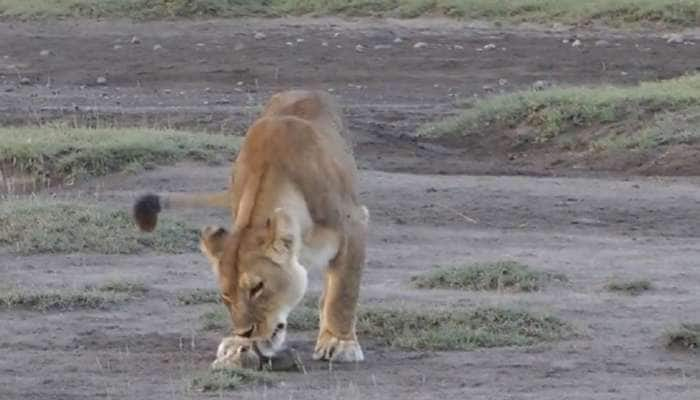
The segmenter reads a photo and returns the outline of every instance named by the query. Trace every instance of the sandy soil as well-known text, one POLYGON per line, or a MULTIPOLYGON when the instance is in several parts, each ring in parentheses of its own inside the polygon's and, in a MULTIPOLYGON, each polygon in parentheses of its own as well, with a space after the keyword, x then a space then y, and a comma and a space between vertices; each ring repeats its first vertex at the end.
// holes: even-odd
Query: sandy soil
MULTIPOLYGON (((411 137, 416 124, 451 112, 454 100, 493 90, 513 90, 543 79, 563 83, 634 83, 642 79, 675 76, 698 68, 700 58, 693 46, 671 46, 653 34, 629 35, 606 31, 577 32, 495 28, 425 20, 407 22, 286 19, 267 21, 218 21, 133 24, 124 22, 1 23, 0 37, 0 117, 5 123, 55 119, 84 119, 92 122, 203 127, 237 134, 255 114, 255 106, 272 92, 292 85, 333 89, 348 106, 349 122, 359 136, 358 156, 362 170, 362 195, 373 216, 362 301, 401 301, 418 306, 438 303, 468 308, 480 305, 511 305, 555 314, 577 326, 579 338, 526 348, 507 348, 462 352, 405 352, 378 347, 363 337, 367 360, 363 365, 329 365, 309 360, 314 337, 310 334, 293 334, 292 343, 304 353, 309 373, 284 375, 279 383, 220 396, 233 398, 352 399, 694 399, 700 398, 698 355, 665 351, 660 339, 666 329, 681 321, 700 320, 697 226, 698 180, 694 178, 580 177, 534 177, 558 172, 488 160, 465 159, 459 151, 416 143, 411 137), (411 290, 406 283, 411 276, 439 263, 489 261, 513 258, 543 270, 567 274, 571 283, 532 294, 471 293, 411 290), (602 289, 611 277, 651 279, 656 289, 639 297, 624 297, 602 289), (614 46, 572 48, 561 40, 576 35, 589 44, 604 37, 614 46), (476 52, 487 43, 497 43, 497 51, 476 52), (107 77, 107 86, 94 85, 98 76, 107 77), (256 30, 268 35, 263 41, 252 38, 256 30), (32 85, 19 85, 21 77, 30 77, 32 85), (479 220, 468 224, 458 212, 479 220), (412 48, 419 41, 429 44, 423 49, 412 48), (139 36, 140 44, 130 44, 132 36, 139 36), (509 173, 529 176, 484 176, 509 173)), ((179 290, 216 286, 207 263, 199 254, 116 256, 74 254, 19 257, 0 252, 0 283, 39 287, 77 287, 118 277, 145 282, 151 289, 143 299, 99 311, 52 313, 0 310, 0 399, 160 399, 221 397, 183 390, 194 372, 208 367, 220 337, 197 332, 202 306, 179 306, 174 299, 179 290)), ((228 167, 181 164, 135 176, 116 176, 86 183, 59 196, 98 196, 96 200, 124 208, 144 190, 171 191, 218 190, 226 186, 228 167)), ((197 224, 228 222, 224 213, 199 211, 185 215, 197 224)))

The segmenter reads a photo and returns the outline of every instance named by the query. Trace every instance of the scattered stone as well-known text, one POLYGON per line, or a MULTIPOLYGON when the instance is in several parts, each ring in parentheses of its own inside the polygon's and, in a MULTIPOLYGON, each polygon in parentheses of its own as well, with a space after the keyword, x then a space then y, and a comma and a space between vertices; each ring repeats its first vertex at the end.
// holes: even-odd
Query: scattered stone
POLYGON ((198 43, 197 42, 196 47, 204 47, 206 46, 205 43, 198 43))
POLYGON ((267 36, 263 33, 261 32, 257 32, 254 34, 254 38, 258 40, 261 40, 266 39, 267 36))
POLYGON ((395 43, 402 43, 403 41, 404 40, 400 37, 396 37, 393 41, 395 43))
POLYGON ((292 42, 286 42, 285 44, 288 46, 292 46, 295 44, 292 42))
POLYGON ((31 84, 31 80, 30 79, 26 77, 22 77, 20 80, 20 84, 23 85, 29 85, 31 84))
POLYGON ((341 49, 342 47, 342 45, 336 45, 336 48, 341 49))
POLYGON ((209 101, 205 101, 207 100, 203 101, 204 106, 205 105, 209 105, 209 101))
POLYGON ((606 47, 610 46, 610 42, 609 42, 606 40, 599 40, 595 42, 595 46, 598 47, 606 47))
POLYGON ((302 38, 301 38, 297 38, 296 41, 298 43, 302 43, 306 40, 302 38))
POLYGON ((682 44, 684 43, 684 39, 683 35, 675 33, 673 34, 669 34, 667 37, 667 43, 672 44, 682 44))
POLYGON ((159 44, 155 44, 153 47, 153 51, 158 51, 163 49, 163 47, 159 44))
POLYGON ((168 94, 168 95, 172 93, 172 90, 170 89, 164 89, 163 92, 164 94, 168 94))
POLYGON ((244 84, 244 82, 242 81, 238 81, 237 84, 237 86, 243 86, 244 84))
POLYGON ((383 50, 390 49, 393 47, 390 45, 384 44, 374 45, 373 48, 375 50, 383 50))
POLYGON ((334 38, 336 38, 340 36, 342 34, 339 32, 335 32, 333 35, 334 38))
POLYGON ((563 44, 567 44, 570 43, 570 40, 567 38, 563 39, 562 42, 563 44))
POLYGON ((99 85, 106 85, 107 83, 107 81, 106 77, 102 76, 101 76, 96 79, 96 83, 99 85))
POLYGON ((204 90, 205 93, 207 93, 211 92, 211 88, 210 87, 206 87, 204 90))
POLYGON ((532 89, 536 91, 541 91, 546 89, 552 86, 552 83, 548 81, 542 80, 538 80, 532 84, 532 89))
POLYGON ((365 48, 363 45, 359 44, 355 46, 355 51, 360 52, 364 52, 365 48))
POLYGON ((335 89, 333 88, 328 88, 327 91, 331 93, 335 92, 335 89))
POLYGON ((498 82, 499 86, 504 86, 508 85, 509 81, 506 79, 502 78, 498 80, 498 82))
POLYGON ((141 41, 139 37, 135 36, 133 36, 130 41, 131 44, 137 44, 141 43, 141 41))
POLYGON ((582 42, 578 39, 577 39, 573 41, 571 45, 573 47, 580 47, 582 46, 582 42))
POLYGON ((483 50, 492 50, 496 48, 496 45, 492 43, 490 43, 483 46, 483 50))
POLYGON ((454 45, 453 48, 455 50, 464 50, 464 47, 460 45, 454 45))
POLYGON ((44 57, 54 54, 49 50, 41 50, 40 55, 40 56, 44 57))
POLYGON ((115 44, 113 47, 114 50, 118 50, 123 48, 123 46, 118 44, 115 44))
POLYGON ((328 42, 325 42, 325 41, 321 43, 321 46, 326 47, 328 47, 329 43, 328 45, 328 42))
POLYGON ((414 50, 415 49, 418 49, 427 47, 428 45, 427 43, 423 42, 418 42, 413 45, 414 50))

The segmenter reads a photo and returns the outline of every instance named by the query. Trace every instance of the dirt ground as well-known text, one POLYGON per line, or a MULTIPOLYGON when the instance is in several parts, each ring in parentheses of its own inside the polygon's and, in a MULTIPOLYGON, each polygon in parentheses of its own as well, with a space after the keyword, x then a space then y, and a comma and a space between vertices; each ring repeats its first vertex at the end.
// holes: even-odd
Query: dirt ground
MULTIPOLYGON (((662 347, 661 335, 680 321, 700 321, 697 224, 698 182, 695 178, 648 178, 547 170, 531 165, 512 165, 497 158, 465 157, 465 151, 420 143, 411 138, 418 124, 452 112, 455 101, 489 92, 527 87, 539 79, 559 83, 635 83, 641 80, 673 77, 700 68, 697 46, 671 46, 658 34, 508 28, 434 20, 398 21, 284 19, 259 21, 151 22, 147 23, 70 21, 43 23, 0 23, 0 120, 5 124, 53 120, 190 127, 239 134, 255 115, 257 105, 273 92, 293 86, 332 89, 346 106, 350 124, 358 137, 357 157, 362 168, 362 195, 372 214, 367 266, 362 289, 363 301, 397 301, 409 304, 446 304, 467 308, 483 305, 512 305, 553 314, 574 324, 581 335, 574 339, 526 348, 504 348, 462 352, 405 352, 379 347, 362 337, 367 361, 359 365, 329 365, 309 360, 314 336, 294 334, 291 342, 303 352, 309 373, 283 375, 281 382, 224 394, 187 393, 184 389, 194 371, 205 369, 213 357, 219 336, 197 332, 202 306, 180 306, 173 301, 178 290, 216 287, 209 266, 200 254, 113 256, 75 254, 20 257, 0 253, 0 283, 41 287, 78 287, 116 277, 142 281, 152 288, 144 299, 104 310, 57 313, 0 310, 0 399, 171 399, 175 398, 406 399, 699 399, 700 393, 698 354, 671 353, 662 347), (543 270, 567 274, 571 283, 528 295, 414 290, 407 287, 409 277, 440 263, 491 261, 511 258, 543 270), (605 292, 604 285, 613 277, 651 279, 656 289, 635 298, 605 292), (584 41, 580 49, 561 42, 572 36, 584 41), (458 213, 477 219, 475 224, 466 222, 458 213), (495 50, 475 51, 492 42, 495 50), (254 32, 264 32, 266 39, 254 39, 254 32), (106 85, 96 85, 97 77, 106 77, 106 85), (609 46, 592 45, 603 38, 609 46)), ((226 186, 228 167, 184 163, 134 176, 116 176, 89 182, 58 195, 89 198, 127 208, 135 196, 147 190, 164 191, 218 190, 226 186)), ((193 211, 186 216, 196 224, 227 223, 225 213, 193 211)), ((320 288, 317 275, 311 285, 320 288)))

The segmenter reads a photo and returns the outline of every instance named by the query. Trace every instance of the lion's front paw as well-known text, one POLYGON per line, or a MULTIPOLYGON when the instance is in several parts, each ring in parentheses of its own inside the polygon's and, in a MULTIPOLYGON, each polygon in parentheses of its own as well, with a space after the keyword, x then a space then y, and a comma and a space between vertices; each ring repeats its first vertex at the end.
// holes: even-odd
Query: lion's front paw
POLYGON ((326 360, 336 362, 359 362, 364 360, 363 352, 359 344, 356 340, 341 340, 329 334, 326 334, 319 338, 314 351, 313 358, 315 360, 326 360))

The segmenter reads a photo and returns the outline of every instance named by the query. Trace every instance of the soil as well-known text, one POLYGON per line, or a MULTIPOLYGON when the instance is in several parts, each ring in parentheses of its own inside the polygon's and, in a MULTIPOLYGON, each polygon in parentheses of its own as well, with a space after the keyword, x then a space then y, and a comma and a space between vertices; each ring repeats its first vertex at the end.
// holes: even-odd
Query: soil
MULTIPOLYGON (((698 207, 698 179, 691 177, 648 177, 558 169, 538 162, 511 164, 505 156, 465 157, 465 149, 416 142, 412 134, 420 123, 453 113, 458 99, 527 87, 539 79, 562 84, 629 83, 681 75, 700 67, 700 56, 693 45, 669 45, 658 33, 624 33, 605 30, 576 31, 502 27, 440 20, 416 21, 309 19, 182 22, 69 21, 0 23, 0 120, 5 124, 56 120, 100 124, 173 126, 241 134, 257 112, 257 106, 273 92, 293 86, 332 89, 346 106, 350 125, 358 136, 357 156, 361 167, 362 197, 372 213, 368 260, 362 288, 363 302, 401 302, 418 307, 436 304, 470 308, 482 305, 511 306, 550 313, 576 325, 578 337, 524 348, 501 348, 462 352, 408 352, 376 346, 370 338, 361 338, 367 361, 355 366, 310 361, 314 333, 292 333, 291 342, 304 357, 307 374, 283 373, 276 383, 219 395, 185 390, 192 375, 210 365, 222 333, 201 333, 198 318, 207 306, 182 306, 174 300, 180 290, 216 287, 210 268, 201 254, 111 256, 87 254, 19 256, 0 252, 0 284, 24 287, 78 287, 117 278, 144 282, 151 290, 142 298, 106 309, 42 313, 18 310, 0 310, 0 399, 171 399, 175 398, 408 399, 696 399, 700 397, 698 353, 670 352, 663 347, 662 334, 681 322, 698 322, 700 271, 697 267, 699 229, 693 218, 698 207), (437 264, 483 262, 512 258, 541 270, 566 274, 571 282, 526 294, 415 290, 408 287, 409 278, 437 264), (612 277, 652 280, 654 290, 633 298, 607 292, 604 288, 612 277), (582 38, 582 49, 561 42, 572 37, 582 38), (495 50, 475 51, 492 42, 495 50), (254 39, 256 31, 265 32, 266 39, 254 39), (593 46, 601 38, 613 45, 593 46), (99 76, 106 77, 106 85, 96 84, 99 76)), ((88 198, 125 208, 143 191, 213 191, 226 187, 229 167, 183 163, 133 176, 115 175, 56 192, 56 196, 88 198)), ((224 211, 191 211, 183 216, 198 224, 228 224, 224 211)), ((312 291, 320 288, 320 277, 312 276, 312 291)))

